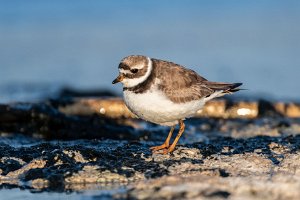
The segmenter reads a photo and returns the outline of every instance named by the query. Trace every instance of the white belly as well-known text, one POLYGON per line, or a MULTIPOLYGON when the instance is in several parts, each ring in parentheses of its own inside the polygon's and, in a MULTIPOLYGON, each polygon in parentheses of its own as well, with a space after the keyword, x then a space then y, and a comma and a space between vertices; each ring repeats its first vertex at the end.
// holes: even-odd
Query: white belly
POLYGON ((128 108, 135 114, 140 118, 145 120, 158 124, 170 126, 177 124, 179 119, 184 119, 192 116, 196 114, 196 112, 202 108, 205 102, 205 99, 202 99, 185 103, 174 103, 170 100, 161 92, 157 90, 149 90, 147 93, 137 94, 130 91, 124 91, 124 100, 128 108))

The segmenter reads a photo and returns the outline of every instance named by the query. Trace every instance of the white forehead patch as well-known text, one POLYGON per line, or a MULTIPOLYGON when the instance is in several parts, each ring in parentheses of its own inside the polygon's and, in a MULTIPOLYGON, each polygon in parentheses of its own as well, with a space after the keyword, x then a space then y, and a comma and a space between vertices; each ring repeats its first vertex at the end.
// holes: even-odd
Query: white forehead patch
MULTIPOLYGON (((148 62, 148 67, 146 72, 145 75, 142 76, 138 78, 124 78, 122 82, 125 88, 126 87, 133 87, 143 82, 150 76, 152 69, 152 62, 150 58, 148 57, 147 56, 148 62)), ((122 70, 124 69, 120 69, 121 74, 122 73, 124 73, 125 74, 129 72, 128 70, 125 70, 122 72, 121 71, 122 70)), ((143 66, 140 68, 136 67, 133 68, 135 68, 142 69, 143 67, 143 66)), ((141 67, 139 66, 141 65, 137 65, 137 66, 141 67)))

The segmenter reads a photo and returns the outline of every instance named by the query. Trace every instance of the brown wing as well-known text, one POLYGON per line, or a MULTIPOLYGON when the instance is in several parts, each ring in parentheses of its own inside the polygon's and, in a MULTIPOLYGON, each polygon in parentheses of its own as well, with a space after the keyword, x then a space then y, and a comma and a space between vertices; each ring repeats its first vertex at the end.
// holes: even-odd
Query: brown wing
POLYGON ((194 100, 197 100, 210 95, 216 91, 208 87, 205 83, 207 80, 199 75, 195 72, 193 70, 187 69, 181 66, 174 63, 158 60, 153 59, 153 63, 156 73, 156 75, 161 81, 158 86, 160 90, 161 90, 166 94, 168 98, 174 102, 178 103, 182 103, 194 100))
POLYGON ((192 70, 183 67, 174 63, 153 59, 153 63, 156 75, 161 81, 158 86, 167 96, 171 101, 178 103, 182 103, 207 97, 217 91, 223 91, 222 94, 232 93, 240 90, 238 87, 243 83, 231 83, 211 82, 202 77, 192 70))

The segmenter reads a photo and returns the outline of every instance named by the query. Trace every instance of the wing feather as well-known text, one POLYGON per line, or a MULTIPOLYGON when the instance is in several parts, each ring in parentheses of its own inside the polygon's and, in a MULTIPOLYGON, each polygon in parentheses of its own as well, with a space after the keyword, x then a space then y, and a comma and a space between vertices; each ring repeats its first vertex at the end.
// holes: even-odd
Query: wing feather
POLYGON ((193 70, 187 69, 181 66, 174 63, 167 62, 159 60, 154 60, 153 63, 155 65, 156 73, 157 77, 160 79, 160 83, 158 85, 159 89, 163 91, 170 100, 177 103, 182 103, 194 100, 198 100, 204 97, 208 96, 214 92, 214 90, 208 87, 205 83, 207 80, 199 75, 195 72, 193 70))
POLYGON ((222 95, 223 94, 239 91, 239 87, 243 83, 231 83, 211 82, 199 75, 194 71, 183 67, 183 66, 170 62, 154 59, 152 59, 155 71, 156 77, 158 77, 160 81, 158 84, 158 88, 164 92, 168 98, 174 102, 178 103, 182 103, 207 97, 218 91, 222 91, 222 95))

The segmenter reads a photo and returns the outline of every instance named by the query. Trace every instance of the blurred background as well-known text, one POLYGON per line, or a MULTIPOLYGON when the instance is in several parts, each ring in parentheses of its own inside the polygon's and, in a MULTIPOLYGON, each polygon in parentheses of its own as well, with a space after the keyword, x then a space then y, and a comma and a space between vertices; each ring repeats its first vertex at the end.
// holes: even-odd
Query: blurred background
POLYGON ((241 1, 235 0, 221 1, 201 1, 197 0, 183 1, 161 1, 157 0, 147 1, 130 0, 108 1, 53 0, 49 1, 31 0, 1 0, 0 5, 0 102, 36 100, 45 95, 51 95, 60 88, 68 86, 77 89, 107 89, 121 95, 121 85, 111 85, 112 80, 118 75, 117 67, 121 59, 127 55, 136 54, 147 55, 151 57, 169 60, 188 67, 198 72, 210 80, 216 81, 243 82, 248 91, 243 91, 241 95, 260 96, 274 99, 295 100, 300 100, 299 86, 300 82, 300 1, 278 1, 274 0, 254 1, 241 1))

